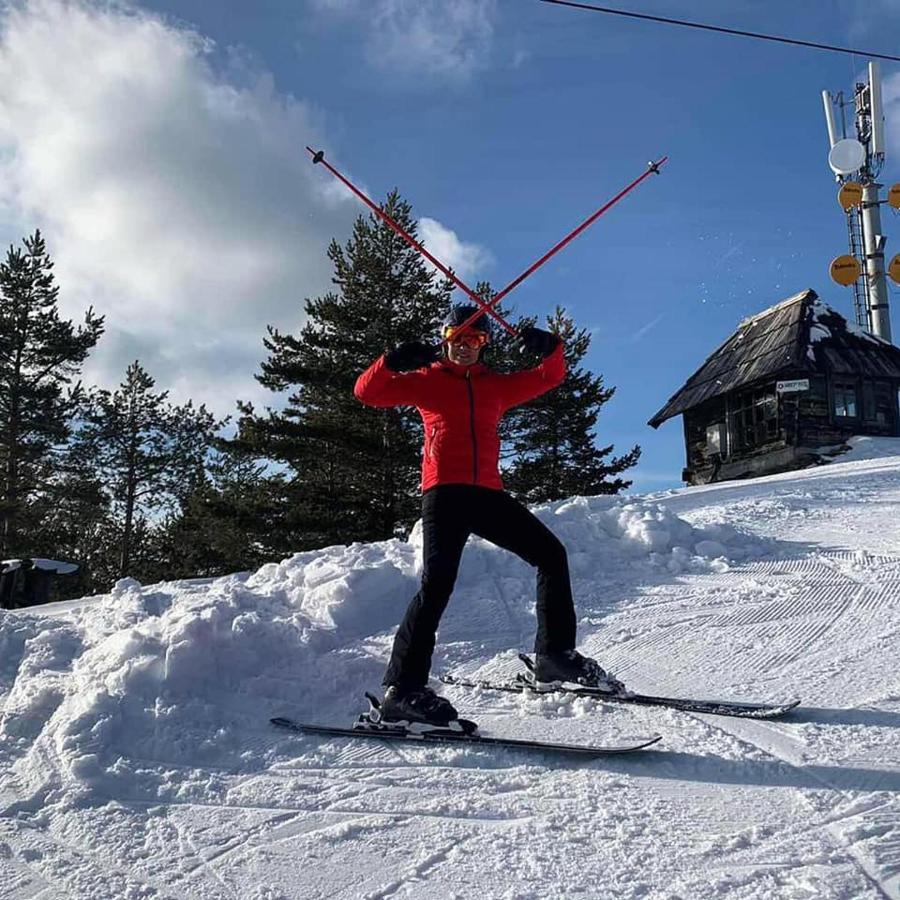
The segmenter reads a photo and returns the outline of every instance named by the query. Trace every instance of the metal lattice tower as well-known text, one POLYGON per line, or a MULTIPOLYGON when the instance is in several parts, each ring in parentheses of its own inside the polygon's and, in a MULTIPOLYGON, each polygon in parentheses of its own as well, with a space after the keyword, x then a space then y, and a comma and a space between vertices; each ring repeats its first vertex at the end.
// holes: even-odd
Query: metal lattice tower
MULTIPOLYGON (((855 319, 857 325, 871 333, 871 325, 867 302, 868 290, 867 273, 864 269, 861 277, 853 282, 855 319)), ((850 254, 858 259, 862 257, 864 245, 861 222, 858 210, 852 209, 847 212, 848 239, 850 254)))

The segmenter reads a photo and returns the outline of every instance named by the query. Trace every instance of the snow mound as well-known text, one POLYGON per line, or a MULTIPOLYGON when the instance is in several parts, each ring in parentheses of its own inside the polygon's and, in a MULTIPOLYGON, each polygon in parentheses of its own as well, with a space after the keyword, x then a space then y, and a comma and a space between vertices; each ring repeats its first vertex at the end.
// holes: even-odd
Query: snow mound
MULTIPOLYGON (((34 795, 68 799, 142 793, 148 798, 209 793, 209 784, 192 783, 191 767, 203 765, 263 765, 265 752, 250 762, 241 756, 248 729, 259 729, 267 716, 284 713, 348 719, 358 707, 360 695, 380 682, 390 636, 415 590, 421 566, 421 522, 407 541, 395 540, 306 551, 257 571, 209 581, 163 583, 145 588, 132 579, 121 580, 109 594, 57 614, 6 613, 0 619, 0 689, 6 696, 0 744, 24 788, 34 795), (180 768, 151 770, 152 760, 180 768), (371 639, 371 649, 360 650, 360 638, 371 639)), ((579 497, 538 507, 534 512, 567 544, 579 606, 601 573, 618 572, 639 579, 655 572, 717 571, 765 550, 765 545, 724 524, 694 527, 655 502, 610 497, 579 497)), ((534 573, 524 562, 476 538, 466 554, 456 592, 463 598, 450 606, 441 640, 468 628, 496 602, 523 636, 533 629, 534 573)), ((487 616, 486 634, 495 627, 487 616)))
POLYGON ((591 561, 609 566, 645 563, 652 568, 662 568, 674 574, 689 571, 725 570, 732 563, 767 553, 769 545, 726 524, 716 523, 695 527, 668 510, 664 505, 639 499, 624 500, 614 497, 577 497, 536 509, 536 514, 577 554, 588 555, 591 561))
POLYGON ((857 461, 893 458, 900 457, 900 438, 896 438, 865 436, 855 436, 846 441, 850 449, 834 457, 834 461, 842 463, 857 461))

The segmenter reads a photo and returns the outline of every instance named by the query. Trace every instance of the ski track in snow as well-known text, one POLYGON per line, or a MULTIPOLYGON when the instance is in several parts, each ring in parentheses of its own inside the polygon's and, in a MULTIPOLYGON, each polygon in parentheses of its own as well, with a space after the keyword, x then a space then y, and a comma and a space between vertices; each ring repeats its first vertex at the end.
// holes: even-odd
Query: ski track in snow
MULTIPOLYGON (((361 693, 379 682, 393 630, 416 586, 420 537, 303 553, 255 573, 142 587, 126 579, 107 595, 0 615, 0 897, 15 900, 155 898, 513 898, 900 898, 900 675, 895 660, 900 631, 900 442, 859 441, 850 460, 809 471, 637 497, 574 498, 537 511, 568 545, 578 607, 580 646, 639 690, 676 695, 781 700, 800 695, 802 706, 783 720, 745 720, 618 705, 561 695, 515 695, 447 687, 445 692, 490 734, 595 742, 615 734, 661 732, 663 744, 636 755, 583 760, 475 747, 401 745, 293 735, 269 728, 271 714, 345 725, 364 705, 361 693)), ((533 635, 533 572, 513 558, 474 539, 466 551, 458 587, 440 634, 434 669, 480 678, 512 678, 533 635)))

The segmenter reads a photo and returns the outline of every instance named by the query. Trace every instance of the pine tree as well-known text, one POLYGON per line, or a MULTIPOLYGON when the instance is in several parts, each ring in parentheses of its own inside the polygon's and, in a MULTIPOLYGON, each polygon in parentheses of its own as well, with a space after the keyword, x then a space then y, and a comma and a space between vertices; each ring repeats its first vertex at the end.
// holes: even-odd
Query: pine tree
POLYGON ((160 568, 153 552, 154 529, 166 513, 173 514, 181 502, 194 493, 203 482, 205 462, 216 430, 221 424, 202 406, 195 408, 191 402, 177 408, 167 402, 167 392, 154 393, 155 380, 135 361, 127 370, 124 380, 116 391, 96 390, 74 444, 80 453, 90 454, 111 504, 116 526, 117 550, 114 563, 108 559, 107 572, 114 571, 117 578, 130 574, 145 578, 160 568))
MULTIPOLYGON (((412 408, 374 409, 362 406, 353 396, 354 379, 382 352, 402 341, 430 339, 449 307, 450 284, 439 279, 412 248, 374 215, 358 218, 345 248, 333 240, 327 253, 334 267, 333 282, 338 289, 304 303, 308 321, 296 337, 269 327, 265 345, 270 354, 257 381, 276 393, 291 390, 285 409, 258 415, 251 406, 240 404, 239 441, 247 450, 287 468, 290 512, 283 529, 295 543, 292 549, 391 537, 411 525, 418 515, 418 485, 421 445, 421 420, 412 408)), ((395 190, 387 198, 382 208, 410 234, 417 234, 410 207, 395 190)))
POLYGON ((23 241, 23 250, 10 247, 5 262, 0 263, 0 556, 33 554, 35 550, 31 543, 46 507, 38 502, 54 475, 55 459, 69 436, 69 421, 84 398, 80 384, 71 385, 103 331, 103 320, 88 310, 82 327, 74 328, 72 322, 61 319, 57 310, 58 288, 52 271, 53 265, 39 230, 23 241))
POLYGON ((98 592, 108 586, 115 573, 109 570, 108 553, 115 531, 110 501, 96 467, 94 456, 84 445, 75 440, 70 442, 60 456, 48 487, 36 505, 43 508, 39 516, 40 526, 33 534, 36 555, 73 561, 79 564, 78 573, 60 580, 59 589, 68 597, 77 597, 98 592))
MULTIPOLYGON (((594 429, 603 405, 615 395, 615 388, 604 388, 603 379, 578 366, 590 347, 590 336, 585 329, 578 330, 562 308, 557 307, 553 315, 547 318, 548 329, 561 336, 564 342, 568 371, 566 379, 559 387, 511 412, 506 426, 507 455, 513 460, 504 475, 505 487, 524 502, 534 503, 560 499, 575 495, 586 496, 617 493, 632 483, 617 476, 637 464, 641 451, 637 445, 622 456, 609 458, 614 445, 598 448, 595 443, 594 429)), ((539 360, 526 358, 520 365, 537 365, 539 360)), ((518 323, 518 328, 531 322, 525 320, 518 323)))
POLYGON ((288 513, 283 502, 285 495, 284 477, 267 475, 266 466, 234 450, 226 441, 216 441, 217 450, 209 461, 206 480, 186 498, 179 513, 169 517, 160 532, 159 557, 166 560, 168 577, 216 576, 257 568, 264 563, 285 554, 280 537, 280 524, 288 513))

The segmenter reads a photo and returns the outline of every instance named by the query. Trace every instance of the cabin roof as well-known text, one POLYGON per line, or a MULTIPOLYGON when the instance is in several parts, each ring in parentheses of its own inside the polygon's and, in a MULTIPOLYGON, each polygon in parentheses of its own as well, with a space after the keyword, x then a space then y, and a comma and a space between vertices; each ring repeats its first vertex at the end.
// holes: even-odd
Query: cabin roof
POLYGON ((814 289, 807 289, 741 322, 737 330, 709 356, 705 362, 648 422, 655 429, 668 419, 683 413, 713 398, 781 375, 801 376, 829 373, 900 379, 900 350, 892 344, 867 333, 851 323, 830 307, 820 301, 814 289))

